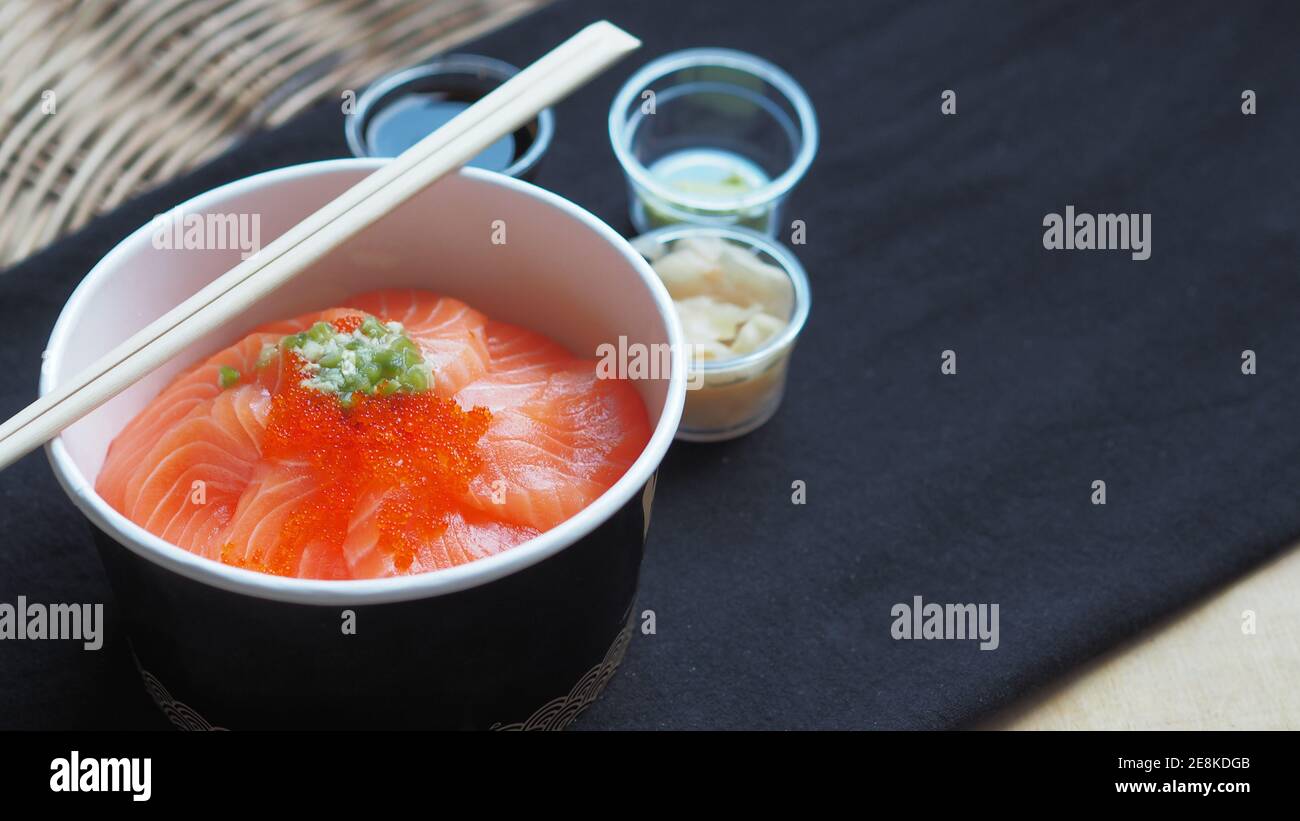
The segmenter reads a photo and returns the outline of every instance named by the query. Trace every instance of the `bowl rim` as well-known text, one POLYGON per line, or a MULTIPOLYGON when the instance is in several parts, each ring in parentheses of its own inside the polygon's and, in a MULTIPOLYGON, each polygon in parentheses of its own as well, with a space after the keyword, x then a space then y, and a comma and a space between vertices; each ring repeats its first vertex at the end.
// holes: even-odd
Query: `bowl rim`
MULTIPOLYGON (((91 523, 126 548, 154 564, 208 586, 261 599, 309 605, 356 605, 408 601, 450 594, 489 583, 547 559, 588 535, 629 503, 649 483, 672 442, 684 405, 685 371, 681 355, 682 330, 666 289, 641 255, 617 232, 591 213, 560 195, 503 174, 476 168, 462 168, 460 176, 533 198, 568 214, 616 248, 646 285, 664 323, 673 355, 664 408, 646 446, 621 479, 576 515, 514 549, 451 568, 407 576, 358 580, 329 580, 282 577, 225 565, 170 544, 127 519, 95 493, 92 480, 87 479, 73 461, 60 435, 44 446, 54 474, 67 495, 91 523)), ((54 388, 57 375, 53 353, 65 349, 73 333, 71 315, 93 288, 117 269, 128 252, 149 236, 150 222, 124 237, 89 271, 66 302, 52 330, 43 357, 39 391, 43 395, 54 388)), ((293 165, 247 176, 202 193, 179 205, 194 213, 220 204, 224 200, 286 181, 320 174, 375 170, 389 160, 381 158, 344 158, 293 165)))

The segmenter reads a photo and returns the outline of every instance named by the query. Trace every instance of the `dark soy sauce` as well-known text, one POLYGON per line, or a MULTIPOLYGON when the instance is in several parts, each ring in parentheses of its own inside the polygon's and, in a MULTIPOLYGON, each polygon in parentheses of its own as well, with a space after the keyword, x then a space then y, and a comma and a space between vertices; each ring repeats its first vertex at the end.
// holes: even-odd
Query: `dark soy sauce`
MULTIPOLYGON (((449 88, 409 92, 387 102, 370 117, 365 130, 366 139, 372 156, 391 157, 399 154, 453 118, 483 96, 486 90, 474 88, 449 88)), ((499 139, 467 164, 499 172, 507 169, 527 150, 534 136, 525 127, 499 139)))

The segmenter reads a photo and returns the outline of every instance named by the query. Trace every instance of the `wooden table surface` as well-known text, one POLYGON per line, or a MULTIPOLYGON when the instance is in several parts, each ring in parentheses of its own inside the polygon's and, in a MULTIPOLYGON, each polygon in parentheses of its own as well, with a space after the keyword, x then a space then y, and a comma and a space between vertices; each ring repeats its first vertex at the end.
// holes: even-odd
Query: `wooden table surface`
POLYGON ((1300 548, 1298 544, 1271 562, 1143 636, 1102 656, 1065 680, 1010 707, 983 725, 983 729, 1144 729, 1163 730, 1300 729, 1300 548), (1255 613, 1254 635, 1243 631, 1246 610, 1255 613))

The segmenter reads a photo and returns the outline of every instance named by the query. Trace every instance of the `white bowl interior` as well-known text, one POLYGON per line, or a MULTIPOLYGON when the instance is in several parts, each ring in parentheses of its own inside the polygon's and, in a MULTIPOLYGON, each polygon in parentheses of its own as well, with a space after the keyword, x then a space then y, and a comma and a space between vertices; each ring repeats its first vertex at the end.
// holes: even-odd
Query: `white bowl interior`
MULTIPOLYGON (((50 449, 55 469, 75 500, 92 485, 111 441, 124 425, 185 368, 267 322, 343 303, 349 295, 382 287, 417 287, 456 297, 492 317, 543 332, 582 356, 595 356, 598 345, 626 336, 629 343, 673 344, 678 337, 670 300, 640 256, 608 227, 566 200, 529 184, 471 168, 438 182, 333 252, 231 324, 214 332, 193 347, 193 354, 172 361, 67 429, 50 449)), ((154 248, 152 228, 146 226, 130 236, 94 268, 66 305, 51 340, 42 369, 41 390, 45 393, 239 262, 240 250, 175 250, 154 248)), ((301 165, 247 178, 207 193, 181 206, 181 214, 258 214, 262 246, 376 168, 383 160, 357 159, 301 165)), ((681 410, 679 374, 672 378, 636 381, 655 433, 649 452, 666 429, 669 440, 681 410)))

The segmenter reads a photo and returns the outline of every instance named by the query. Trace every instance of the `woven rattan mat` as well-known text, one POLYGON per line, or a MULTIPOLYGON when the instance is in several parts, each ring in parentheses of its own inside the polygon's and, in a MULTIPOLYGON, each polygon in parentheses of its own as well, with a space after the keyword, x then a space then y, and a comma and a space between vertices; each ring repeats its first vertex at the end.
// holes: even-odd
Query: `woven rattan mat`
POLYGON ((425 59, 540 5, 545 0, 3 0, 0 9, 0 269, 28 255, 133 195, 206 160, 255 127, 278 124, 322 97, 359 87, 383 72, 425 59))

